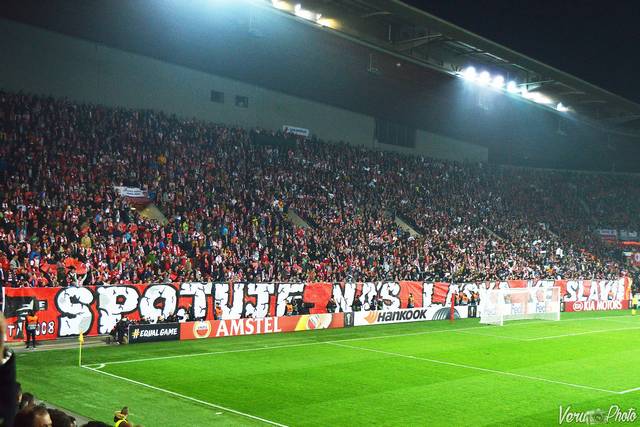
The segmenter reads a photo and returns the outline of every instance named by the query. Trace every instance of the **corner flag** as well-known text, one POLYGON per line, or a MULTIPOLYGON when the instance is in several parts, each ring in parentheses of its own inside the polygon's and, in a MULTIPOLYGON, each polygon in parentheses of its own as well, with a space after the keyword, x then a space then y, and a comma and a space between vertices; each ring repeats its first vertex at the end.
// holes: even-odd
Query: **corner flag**
POLYGON ((79 344, 79 351, 78 366, 81 367, 82 353, 82 348, 84 341, 84 339, 83 332, 81 331, 78 338, 79 344))

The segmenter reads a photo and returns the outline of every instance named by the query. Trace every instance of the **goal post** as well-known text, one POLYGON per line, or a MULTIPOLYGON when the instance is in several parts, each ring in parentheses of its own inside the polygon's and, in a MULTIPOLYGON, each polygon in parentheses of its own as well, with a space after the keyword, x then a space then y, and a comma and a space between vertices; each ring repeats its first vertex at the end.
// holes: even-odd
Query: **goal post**
POLYGON ((526 288, 508 288, 490 289, 481 291, 479 310, 481 324, 503 325, 505 321, 531 319, 554 320, 560 320, 560 300, 561 295, 559 287, 530 287, 526 288))

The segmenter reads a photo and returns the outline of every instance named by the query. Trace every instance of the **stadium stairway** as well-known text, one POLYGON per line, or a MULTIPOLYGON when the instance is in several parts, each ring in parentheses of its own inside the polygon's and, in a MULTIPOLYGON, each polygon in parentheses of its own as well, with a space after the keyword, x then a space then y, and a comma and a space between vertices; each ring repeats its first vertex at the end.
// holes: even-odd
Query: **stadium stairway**
POLYGON ((482 224, 482 228, 490 235, 496 239, 500 241, 504 240, 504 238, 499 235, 489 228, 483 225, 482 224))
POLYGON ((167 225, 168 221, 164 214, 157 208, 155 204, 151 203, 140 209, 139 210, 140 215, 145 218, 157 221, 163 225, 167 225))
MULTIPOLYGON (((409 233, 411 237, 419 237, 423 236, 416 230, 401 218, 397 215, 393 215, 395 223, 397 225, 404 231, 409 233)), ((391 215, 392 215, 388 211, 387 213, 391 215)))
POLYGON ((294 209, 289 208, 285 215, 285 216, 289 222, 290 222, 294 225, 303 228, 311 228, 311 226, 302 218, 298 215, 294 209))

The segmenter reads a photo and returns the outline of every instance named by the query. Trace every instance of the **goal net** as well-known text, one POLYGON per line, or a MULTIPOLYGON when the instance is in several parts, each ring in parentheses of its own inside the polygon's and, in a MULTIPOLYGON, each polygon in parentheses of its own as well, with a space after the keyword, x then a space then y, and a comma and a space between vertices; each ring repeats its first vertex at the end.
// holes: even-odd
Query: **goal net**
POLYGON ((511 288, 486 290, 480 294, 480 323, 485 324, 503 325, 504 321, 530 319, 560 320, 560 287, 532 287, 530 288, 511 288))

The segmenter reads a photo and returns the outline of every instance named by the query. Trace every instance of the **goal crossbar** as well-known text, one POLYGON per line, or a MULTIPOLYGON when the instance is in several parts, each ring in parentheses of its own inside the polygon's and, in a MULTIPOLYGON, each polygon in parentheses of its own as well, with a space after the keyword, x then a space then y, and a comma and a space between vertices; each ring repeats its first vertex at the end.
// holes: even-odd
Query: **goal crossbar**
POLYGON ((489 289, 481 291, 479 309, 480 313, 480 323, 485 324, 503 325, 505 321, 531 319, 554 320, 560 320, 560 287, 528 287, 526 288, 507 288, 489 289))

